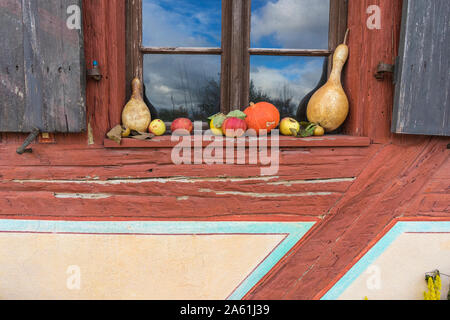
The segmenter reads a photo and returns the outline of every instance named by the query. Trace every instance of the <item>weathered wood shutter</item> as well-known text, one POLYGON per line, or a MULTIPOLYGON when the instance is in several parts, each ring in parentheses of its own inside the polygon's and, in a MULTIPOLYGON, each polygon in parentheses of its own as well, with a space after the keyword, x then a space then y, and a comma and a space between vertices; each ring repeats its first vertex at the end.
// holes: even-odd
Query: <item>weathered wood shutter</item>
POLYGON ((73 24, 66 23, 77 16, 73 16, 81 13, 81 0, 0 0, 0 132, 30 132, 37 127, 41 132, 56 133, 68 133, 85 131, 86 127, 85 88, 85 72, 83 39, 82 30, 77 28, 73 29, 73 24))
POLYGON ((450 22, 449 18, 450 0, 405 0, 404 5, 400 49, 397 70, 396 88, 393 117, 392 131, 397 133, 450 136, 450 99, 449 95, 450 87, 450 22))

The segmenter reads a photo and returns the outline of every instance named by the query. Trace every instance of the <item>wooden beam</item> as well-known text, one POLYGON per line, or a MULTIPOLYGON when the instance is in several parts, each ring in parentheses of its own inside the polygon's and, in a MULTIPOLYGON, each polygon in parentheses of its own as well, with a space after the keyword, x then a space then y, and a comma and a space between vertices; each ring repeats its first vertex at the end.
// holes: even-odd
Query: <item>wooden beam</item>
POLYGON ((231 43, 232 13, 232 8, 231 6, 232 0, 222 0, 222 41, 221 45, 222 49, 221 70, 221 111, 226 114, 230 109, 230 91, 231 75, 230 71, 231 47, 231 43))
MULTIPOLYGON (((127 72, 126 81, 130 85, 133 78, 137 77, 143 81, 143 56, 140 50, 142 46, 142 0, 127 0, 126 29, 126 48, 127 64, 126 68, 127 72)), ((127 100, 131 95, 130 90, 127 90, 127 100)))

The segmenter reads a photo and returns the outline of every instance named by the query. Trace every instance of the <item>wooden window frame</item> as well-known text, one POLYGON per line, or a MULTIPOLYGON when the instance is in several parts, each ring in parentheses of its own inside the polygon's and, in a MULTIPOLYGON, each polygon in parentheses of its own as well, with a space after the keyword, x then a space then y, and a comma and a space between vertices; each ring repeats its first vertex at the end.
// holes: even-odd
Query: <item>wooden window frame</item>
MULTIPOLYGON (((245 0, 222 0, 222 38, 221 47, 143 47, 142 12, 142 0, 126 0, 126 80, 129 84, 133 78, 137 77, 143 80, 143 60, 145 54, 179 54, 202 55, 221 55, 221 111, 226 112, 249 105, 250 67, 250 59, 251 55, 282 56, 330 57, 338 45, 344 40, 345 32, 347 28, 348 0, 330 0, 329 37, 328 50, 308 49, 289 49, 251 48, 250 42, 251 20, 251 1, 245 0)), ((331 59, 329 59, 329 72, 331 69, 331 59)), ((127 89, 127 100, 130 94, 127 89)))

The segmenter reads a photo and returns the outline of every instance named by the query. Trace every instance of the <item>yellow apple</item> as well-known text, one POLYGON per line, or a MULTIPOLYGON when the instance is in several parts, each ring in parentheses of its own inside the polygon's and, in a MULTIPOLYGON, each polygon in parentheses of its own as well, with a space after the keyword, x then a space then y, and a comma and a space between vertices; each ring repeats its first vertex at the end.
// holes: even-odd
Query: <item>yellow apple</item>
POLYGON ((316 126, 314 130, 314 136, 322 136, 326 133, 325 132, 324 128, 320 126, 316 126))
POLYGON ((280 126, 280 130, 281 134, 286 136, 290 136, 294 135, 291 129, 295 130, 298 133, 300 130, 300 126, 299 122, 292 118, 285 118, 281 121, 280 126))
POLYGON ((157 120, 152 121, 149 127, 149 132, 154 134, 157 136, 162 136, 166 131, 166 127, 165 123, 161 120, 159 119, 155 119, 157 120))

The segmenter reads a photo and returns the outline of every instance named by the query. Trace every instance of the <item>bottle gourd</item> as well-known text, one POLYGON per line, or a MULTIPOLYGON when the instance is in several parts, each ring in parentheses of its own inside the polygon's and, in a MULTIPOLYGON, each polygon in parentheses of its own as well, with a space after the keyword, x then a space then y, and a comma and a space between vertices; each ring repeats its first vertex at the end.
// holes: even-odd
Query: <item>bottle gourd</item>
POLYGON ((335 130, 341 126, 347 118, 349 111, 349 102, 341 83, 341 76, 343 68, 348 58, 349 50, 347 43, 348 29, 344 42, 336 48, 333 58, 333 68, 328 82, 314 94, 308 104, 307 111, 307 117, 310 122, 316 123, 325 129, 326 132, 330 132, 335 130))
POLYGON ((132 82, 132 95, 130 101, 126 105, 122 113, 122 123, 124 127, 133 130, 140 132, 147 132, 148 129, 151 122, 151 115, 149 110, 142 97, 142 85, 141 81, 136 77, 132 82))

